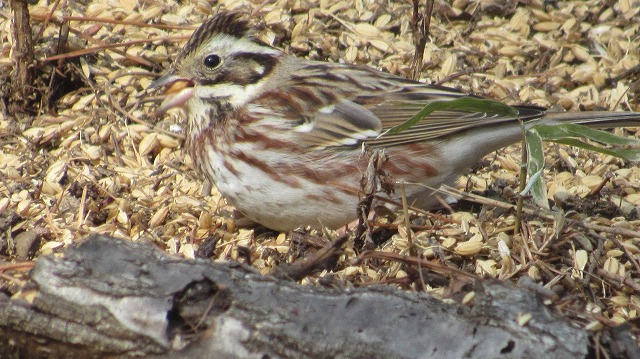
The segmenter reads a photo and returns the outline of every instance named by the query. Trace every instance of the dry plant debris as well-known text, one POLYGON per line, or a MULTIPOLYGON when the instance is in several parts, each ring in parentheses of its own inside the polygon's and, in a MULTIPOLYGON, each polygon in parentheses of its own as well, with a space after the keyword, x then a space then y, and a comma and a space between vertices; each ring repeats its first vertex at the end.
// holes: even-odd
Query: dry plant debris
MULTIPOLYGON (((257 22, 263 39, 296 55, 321 60, 359 63, 410 77, 414 48, 411 27, 412 3, 405 1, 274 0, 252 1, 225 0, 209 2, 202 0, 156 2, 136 0, 57 2, 43 0, 30 7, 35 47, 38 104, 8 116, 5 102, 0 108, 0 273, 3 293, 12 294, 20 287, 33 256, 56 253, 90 233, 102 233, 134 240, 152 241, 169 252, 191 257, 203 252, 215 259, 245 260, 266 273, 281 263, 291 262, 324 246, 336 233, 279 233, 243 228, 214 187, 206 196, 184 149, 184 117, 177 111, 157 119, 148 116, 160 102, 144 90, 169 63, 193 30, 218 7, 248 11, 257 22)), ((594 225, 589 229, 539 215, 532 211, 524 218, 523 234, 513 236, 514 212, 490 203, 473 208, 460 205, 437 214, 410 212, 411 232, 406 231, 404 213, 380 219, 372 236, 387 240, 360 262, 351 245, 347 245, 332 271, 309 276, 301 283, 338 283, 344 285, 387 283, 406 289, 424 290, 445 298, 458 298, 465 282, 457 269, 479 278, 521 279, 527 277, 554 293, 552 304, 572 317, 577 324, 593 330, 626 322, 638 323, 640 301, 640 167, 612 157, 556 145, 548 145, 546 176, 549 194, 570 219, 594 225), (418 255, 441 263, 442 271, 419 271, 418 259, 407 260, 409 233, 418 255)), ((633 0, 606 2, 592 0, 553 2, 455 0, 435 3, 421 69, 421 80, 455 87, 507 103, 526 103, 575 111, 605 109, 640 111, 640 2, 633 0)), ((519 146, 513 146, 486 157, 483 163, 459 181, 468 191, 488 191, 512 204, 519 170, 519 146)), ((4 99, 11 66, 10 10, 0 1, 0 93, 4 99)), ((638 129, 616 129, 619 135, 640 137, 638 129)))

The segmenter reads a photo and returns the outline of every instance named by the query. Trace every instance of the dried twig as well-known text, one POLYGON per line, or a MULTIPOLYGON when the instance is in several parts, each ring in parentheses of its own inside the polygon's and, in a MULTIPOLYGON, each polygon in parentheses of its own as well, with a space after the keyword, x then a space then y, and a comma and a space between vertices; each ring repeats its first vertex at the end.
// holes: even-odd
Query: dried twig
POLYGON ((454 268, 445 266, 439 263, 415 257, 402 255, 394 253, 378 251, 365 251, 357 257, 355 263, 361 263, 365 260, 370 259, 380 259, 399 262, 411 265, 418 266, 432 270, 438 273, 454 275, 459 277, 477 279, 476 275, 454 268))
POLYGON ((358 204, 357 210, 358 216, 358 223, 355 235, 355 244, 356 248, 373 247, 373 242, 370 236, 370 225, 368 219, 376 194, 382 190, 387 192, 392 190, 385 184, 385 174, 382 170, 383 165, 387 159, 382 151, 376 150, 369 154, 369 150, 364 153, 369 156, 367 168, 366 172, 362 174, 361 183, 361 190, 364 195, 358 204))
POLYGON ((624 277, 616 275, 607 271, 603 269, 598 269, 597 274, 605 279, 608 283, 613 285, 616 287, 621 285, 625 285, 633 289, 637 293, 635 294, 640 294, 640 282, 633 278, 626 276, 624 277))
MULTIPOLYGON (((598 225, 582 221, 565 218, 565 223, 576 226, 597 231, 620 235, 631 238, 640 238, 640 232, 624 228, 598 225)), ((442 191, 451 195, 481 204, 484 204, 507 209, 515 209, 514 205, 507 203, 464 192, 448 186, 443 186, 442 191)), ((549 211, 537 208, 531 208, 523 207, 523 212, 530 215, 534 215, 549 220, 555 220, 555 215, 549 211)))
POLYGON ((92 42, 100 44, 97 46, 91 47, 49 57, 43 61, 55 61, 60 59, 77 57, 79 56, 96 53, 108 49, 116 52, 125 57, 142 65, 153 67, 157 66, 157 65, 145 59, 138 56, 129 54, 124 51, 116 49, 123 47, 128 47, 133 45, 149 43, 155 41, 176 40, 186 40, 188 36, 177 36, 173 37, 167 37, 153 38, 138 40, 133 40, 122 43, 112 44, 108 44, 100 40, 89 37, 92 42))
POLYGON ((433 0, 427 0, 425 12, 422 15, 419 10, 419 0, 413 0, 413 10, 411 22, 415 51, 412 65, 411 78, 415 80, 419 78, 422 67, 425 47, 429 36, 429 30, 434 2, 433 0))
MULTIPOLYGON (((103 18, 84 16, 70 16, 64 15, 58 18, 64 22, 76 21, 85 23, 89 22, 98 23, 105 23, 117 25, 125 25, 140 28, 148 27, 153 28, 175 30, 194 30, 198 27, 195 25, 185 25, 163 24, 151 24, 143 22, 117 19, 103 18)), ((35 21, 44 21, 46 26, 47 21, 56 20, 49 16, 35 15, 31 17, 35 21)))
POLYGON ((14 13, 14 19, 11 27, 14 39, 12 52, 14 68, 12 72, 12 78, 11 91, 13 95, 12 100, 23 104, 28 99, 32 98, 33 82, 33 66, 34 56, 32 38, 32 31, 30 23, 28 4, 27 0, 11 0, 10 3, 14 13))
POLYGON ((402 206, 404 218, 404 227, 406 231, 407 239, 408 243, 409 253, 412 257, 416 255, 416 250, 413 244, 412 234, 411 230, 408 206, 404 182, 401 182, 400 185, 401 198, 402 202, 402 206))
POLYGON ((341 248, 349 238, 349 235, 344 234, 326 245, 321 249, 315 252, 311 255, 307 257, 290 264, 284 263, 275 268, 272 273, 276 276, 282 278, 288 278, 295 281, 299 281, 305 277, 325 268, 329 264, 335 261, 341 250, 341 248))

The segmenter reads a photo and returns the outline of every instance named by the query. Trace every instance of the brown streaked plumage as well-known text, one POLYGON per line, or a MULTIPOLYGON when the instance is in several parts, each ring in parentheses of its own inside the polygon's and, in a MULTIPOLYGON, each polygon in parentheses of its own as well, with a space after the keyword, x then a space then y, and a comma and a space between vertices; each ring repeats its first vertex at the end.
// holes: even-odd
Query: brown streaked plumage
POLYGON ((343 64, 311 61, 290 56, 255 39, 242 15, 223 11, 210 18, 193 34, 166 75, 154 82, 152 88, 167 86, 167 97, 160 110, 182 105, 188 113, 188 148, 198 171, 208 178, 231 203, 253 220, 276 230, 288 230, 307 225, 337 228, 355 218, 361 176, 367 165, 362 147, 383 149, 389 159, 384 169, 394 180, 406 182, 405 188, 410 204, 427 208, 434 203, 433 192, 443 183, 451 184, 469 167, 484 155, 519 140, 521 136, 520 119, 528 128, 534 124, 562 121, 605 127, 639 124, 640 114, 619 112, 551 113, 534 106, 516 106, 518 116, 471 112, 460 109, 433 112, 406 132, 385 135, 386 130, 405 121, 430 102, 454 100, 468 95, 454 89, 424 84, 365 67, 343 64))

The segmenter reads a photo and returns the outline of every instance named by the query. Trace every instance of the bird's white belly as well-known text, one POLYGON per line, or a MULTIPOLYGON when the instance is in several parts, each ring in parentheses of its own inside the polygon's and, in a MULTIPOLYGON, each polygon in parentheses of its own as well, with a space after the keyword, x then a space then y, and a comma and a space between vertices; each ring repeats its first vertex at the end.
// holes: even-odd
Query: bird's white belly
POLYGON ((293 173, 279 173, 280 179, 251 164, 241 161, 233 161, 232 168, 228 168, 229 158, 217 152, 211 150, 207 152, 208 160, 202 162, 210 167, 204 169, 221 194, 227 198, 231 204, 248 217, 257 222, 271 229, 285 231, 305 226, 338 228, 356 218, 357 194, 347 195, 342 193, 338 196, 322 195, 332 188, 325 183, 316 183, 293 173), (290 182, 296 182, 296 186, 292 186, 290 182))

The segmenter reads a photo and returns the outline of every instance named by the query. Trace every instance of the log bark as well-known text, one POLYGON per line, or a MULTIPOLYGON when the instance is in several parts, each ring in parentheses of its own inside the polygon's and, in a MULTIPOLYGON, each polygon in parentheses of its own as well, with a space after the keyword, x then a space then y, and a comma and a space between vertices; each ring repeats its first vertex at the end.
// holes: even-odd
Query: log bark
POLYGON ((404 292, 387 287, 347 288, 337 289, 307 286, 257 273, 254 269, 237 263, 179 259, 168 255, 150 245, 95 235, 65 252, 63 256, 44 256, 37 259, 29 285, 11 298, 0 298, 0 358, 112 357, 195 358, 538 358, 582 358, 588 353, 588 335, 548 309, 535 292, 498 282, 484 282, 476 285, 474 302, 468 305, 446 304, 426 294, 404 292), (518 323, 524 315, 532 315, 529 321, 518 323))

